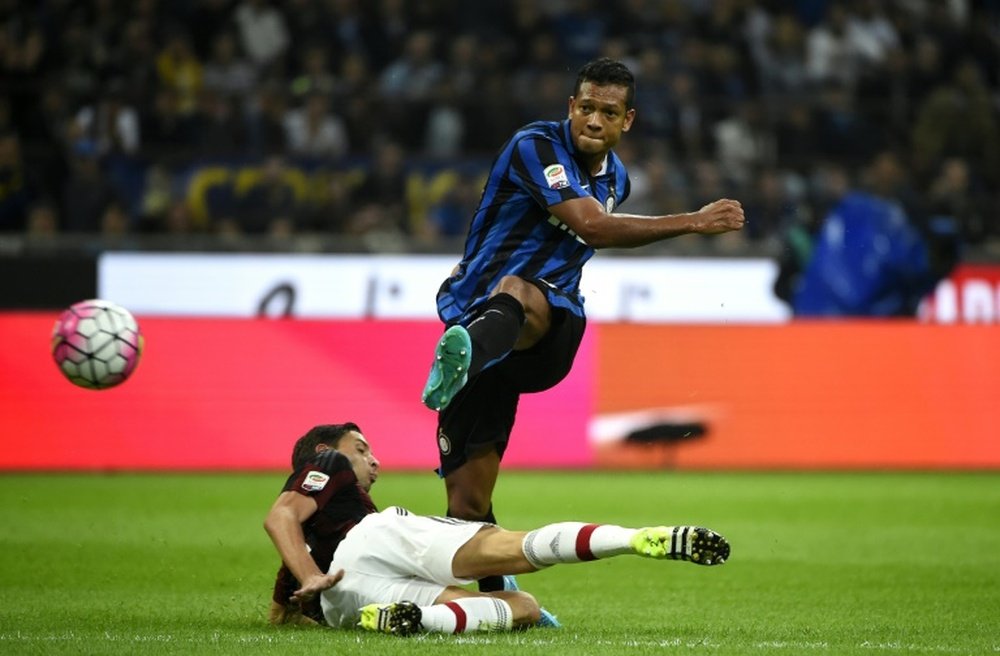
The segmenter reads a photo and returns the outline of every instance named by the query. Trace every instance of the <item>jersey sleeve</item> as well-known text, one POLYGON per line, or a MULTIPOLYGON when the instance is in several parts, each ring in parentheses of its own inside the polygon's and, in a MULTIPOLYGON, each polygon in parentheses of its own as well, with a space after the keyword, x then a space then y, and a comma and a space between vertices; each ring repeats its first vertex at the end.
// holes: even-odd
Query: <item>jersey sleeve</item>
POLYGON ((316 455, 305 465, 293 473, 286 482, 284 491, 293 491, 306 496, 314 497, 320 507, 324 506, 332 497, 342 490, 355 488, 358 481, 350 462, 347 457, 332 449, 316 455))
POLYGON ((514 146, 511 156, 509 176, 513 183, 529 193, 536 202, 544 208, 572 199, 590 196, 589 192, 580 184, 572 157, 563 145, 540 136, 529 136, 519 140, 514 146))

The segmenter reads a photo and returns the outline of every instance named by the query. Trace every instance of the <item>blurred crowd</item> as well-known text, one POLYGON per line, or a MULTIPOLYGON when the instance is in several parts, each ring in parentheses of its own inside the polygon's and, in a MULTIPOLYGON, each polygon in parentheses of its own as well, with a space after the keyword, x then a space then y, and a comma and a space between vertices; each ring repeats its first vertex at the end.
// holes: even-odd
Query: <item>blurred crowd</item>
POLYGON ((628 63, 637 76, 637 122, 619 148, 632 176, 632 196, 622 211, 653 213, 688 211, 722 195, 742 200, 751 223, 734 241, 780 240, 791 228, 814 225, 847 186, 871 184, 871 162, 892 160, 894 176, 874 180, 921 225, 949 216, 969 245, 1000 239, 1000 0, 669 0, 476 0, 0 0, 0 231, 44 235, 64 233, 143 234, 385 234, 432 244, 463 235, 490 158, 515 128, 536 119, 562 119, 579 65, 602 54, 628 63))

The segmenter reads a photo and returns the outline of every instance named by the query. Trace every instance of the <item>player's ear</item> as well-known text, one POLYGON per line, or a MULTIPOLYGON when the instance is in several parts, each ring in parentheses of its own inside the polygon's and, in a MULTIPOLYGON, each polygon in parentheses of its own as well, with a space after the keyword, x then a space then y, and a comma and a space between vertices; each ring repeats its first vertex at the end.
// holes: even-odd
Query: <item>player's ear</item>
POLYGON ((575 98, 574 96, 570 96, 568 102, 568 109, 567 118, 571 118, 572 117, 574 102, 575 102, 575 98))
POLYGON ((633 124, 636 112, 637 111, 633 108, 626 111, 624 123, 622 129, 623 132, 628 132, 633 124))
POLYGON ((331 449, 330 445, 323 443, 318 443, 315 448, 315 453, 322 453, 331 449))

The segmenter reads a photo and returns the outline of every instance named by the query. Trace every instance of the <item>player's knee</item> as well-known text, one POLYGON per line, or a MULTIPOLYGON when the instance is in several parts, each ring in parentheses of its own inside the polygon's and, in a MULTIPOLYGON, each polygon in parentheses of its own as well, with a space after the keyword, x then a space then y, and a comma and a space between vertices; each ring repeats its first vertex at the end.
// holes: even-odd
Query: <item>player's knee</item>
POLYGON ((501 278, 493 289, 491 295, 499 293, 507 293, 521 300, 529 290, 535 289, 533 284, 518 276, 512 275, 506 275, 501 278))
POLYGON ((449 496, 448 512, 449 516, 470 521, 482 521, 486 520, 491 508, 491 501, 488 496, 484 496, 472 494, 463 494, 453 494, 449 496))
POLYGON ((520 626, 529 626, 537 624, 541 616, 540 606, 536 599, 529 593, 523 591, 519 591, 506 598, 511 608, 513 616, 513 624, 515 627, 520 626))

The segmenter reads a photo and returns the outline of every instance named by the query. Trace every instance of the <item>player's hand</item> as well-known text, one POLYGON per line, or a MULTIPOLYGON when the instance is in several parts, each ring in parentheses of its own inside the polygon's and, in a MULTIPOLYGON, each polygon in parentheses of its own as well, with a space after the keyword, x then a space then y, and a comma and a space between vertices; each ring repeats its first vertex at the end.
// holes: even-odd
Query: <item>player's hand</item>
POLYGON ((332 574, 320 575, 311 577, 303 583, 302 587, 295 591, 290 599, 291 602, 299 605, 308 601, 318 594, 333 587, 344 577, 344 570, 339 570, 332 574))
POLYGON ((728 199, 720 199, 706 205, 695 213, 696 221, 696 232, 700 234, 713 235, 741 229, 746 223, 742 206, 739 201, 728 199))
POLYGON ((269 623, 273 625, 280 625, 289 624, 300 625, 319 626, 318 622, 303 614, 300 606, 291 604, 287 605, 278 604, 272 600, 270 603, 268 618, 269 623))

